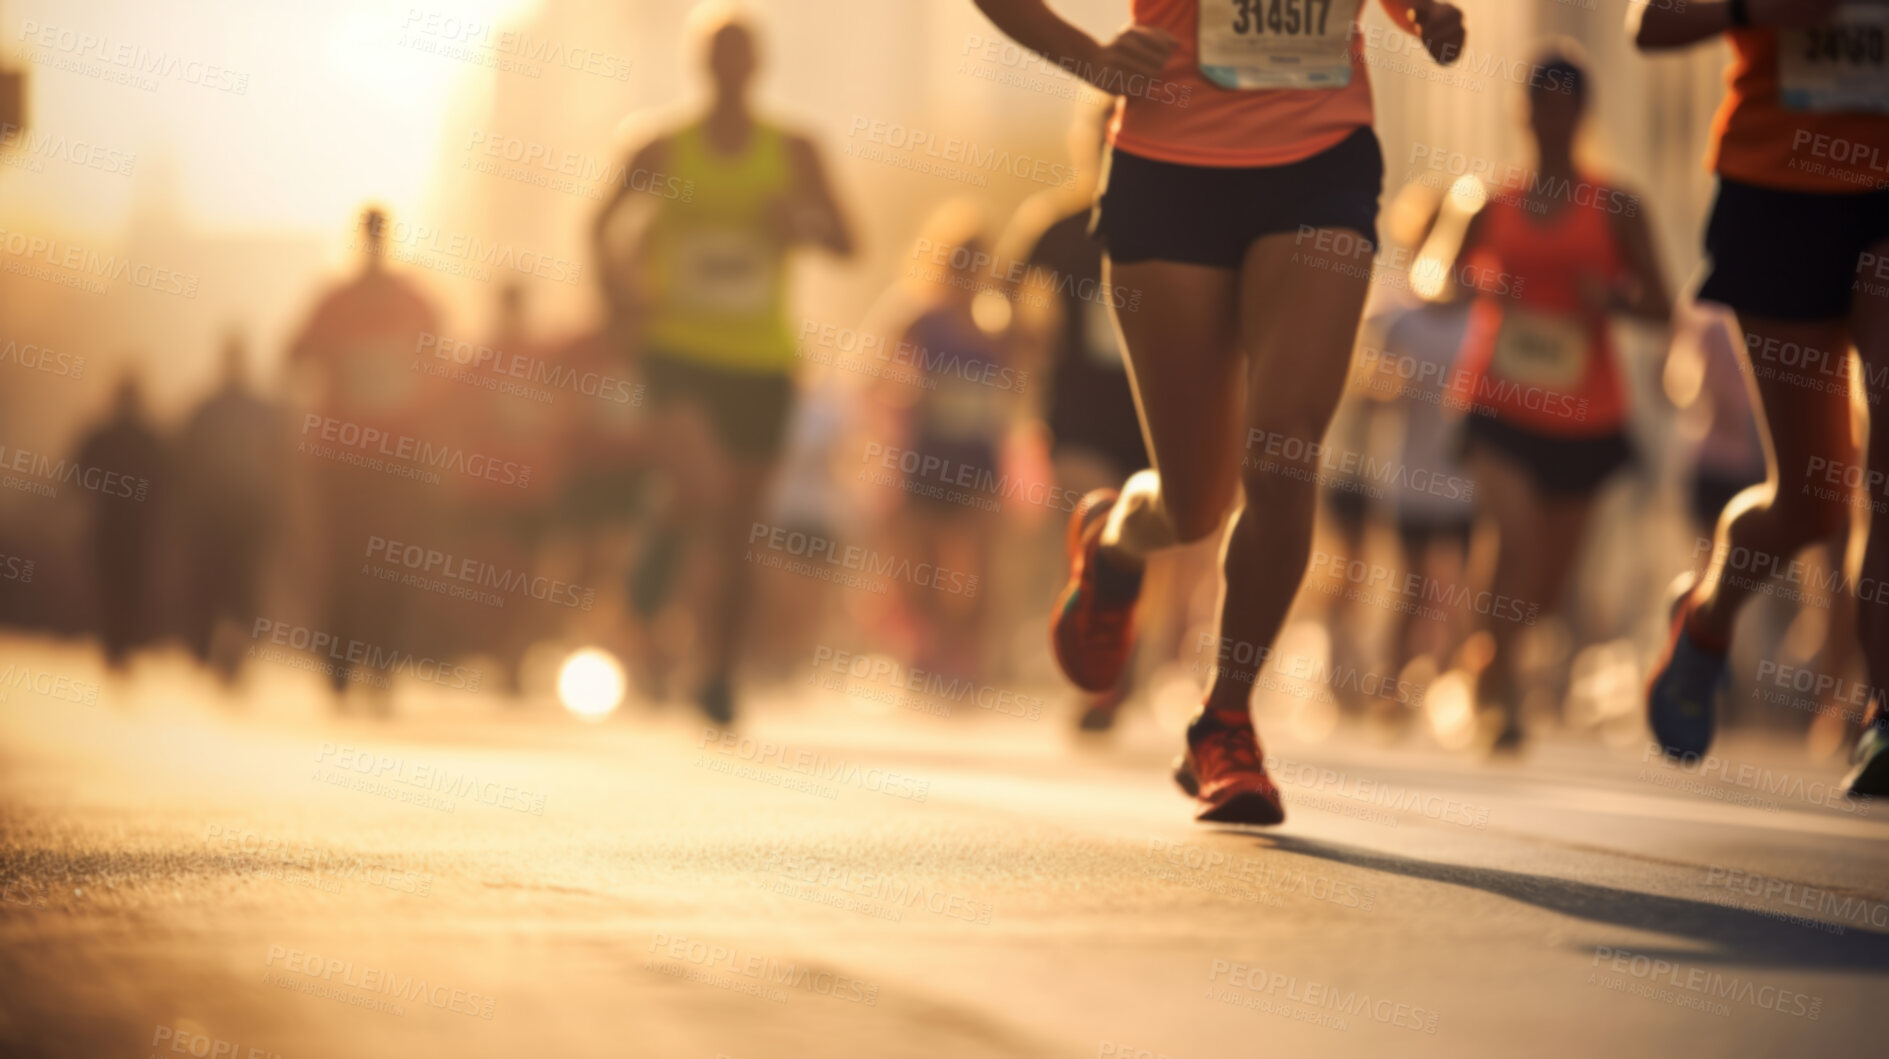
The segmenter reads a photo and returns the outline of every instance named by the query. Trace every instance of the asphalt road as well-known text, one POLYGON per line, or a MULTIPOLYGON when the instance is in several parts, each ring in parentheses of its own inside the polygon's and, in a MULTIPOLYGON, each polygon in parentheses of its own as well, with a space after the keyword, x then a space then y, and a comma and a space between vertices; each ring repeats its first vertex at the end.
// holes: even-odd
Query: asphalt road
POLYGON ((1316 744, 1268 735, 1290 819, 1265 833, 1197 827, 1163 773, 1174 735, 1144 710, 1106 743, 1077 743, 1054 697, 1036 719, 960 700, 947 718, 816 689, 781 689, 728 741, 682 712, 632 709, 599 725, 450 694, 407 707, 395 721, 330 717, 303 673, 263 672, 233 701, 175 664, 145 666, 130 683, 104 680, 80 654, 9 641, 0 660, 35 674, 0 693, 0 1053, 10 1056, 322 1056, 1014 1057, 1881 1055, 1881 1003, 1889 994, 1889 808, 1832 798, 1837 764, 1807 762, 1796 748, 1732 742, 1694 773, 1646 761, 1638 744, 1547 738, 1517 764, 1485 764, 1410 742, 1386 749, 1342 731, 1316 744))

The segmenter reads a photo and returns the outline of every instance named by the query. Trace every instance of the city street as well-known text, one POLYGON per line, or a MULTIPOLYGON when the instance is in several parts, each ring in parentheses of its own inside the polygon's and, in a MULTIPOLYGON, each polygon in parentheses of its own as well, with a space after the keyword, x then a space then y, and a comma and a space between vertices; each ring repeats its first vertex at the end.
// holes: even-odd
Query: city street
POLYGON ((1266 833, 1199 827, 1164 773, 1176 736, 1137 703, 1111 739, 1078 744, 1064 703, 1048 688, 1036 719, 961 700, 945 718, 812 688, 764 695, 736 734, 706 728, 680 705, 656 712, 635 703, 597 725, 472 694, 406 701, 393 721, 329 715, 307 673, 256 665, 236 698, 167 656, 145 661, 120 683, 74 649, 8 639, 0 660, 31 676, 0 689, 0 1051, 9 1056, 633 1056, 753 1059, 790 1055, 1011 1057, 1881 1055, 1879 1004, 1889 983, 1889 808, 1832 797, 1837 763, 1807 764, 1798 748, 1737 743, 1689 773, 1593 738, 1549 737, 1518 762, 1490 764, 1432 749, 1418 736, 1384 749, 1342 728, 1327 742, 1296 742, 1281 725, 1267 746, 1289 821, 1266 833))

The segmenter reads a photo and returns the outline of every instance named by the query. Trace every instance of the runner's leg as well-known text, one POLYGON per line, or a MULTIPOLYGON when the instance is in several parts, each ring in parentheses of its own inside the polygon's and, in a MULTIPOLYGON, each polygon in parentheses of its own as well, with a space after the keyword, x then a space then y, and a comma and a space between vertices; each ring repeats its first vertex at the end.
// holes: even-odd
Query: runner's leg
MULTIPOLYGON (((1321 230, 1317 237, 1280 233, 1262 237, 1249 248, 1240 278, 1240 333, 1248 364, 1244 432, 1229 453, 1259 457, 1251 438, 1270 448, 1273 438, 1288 451, 1320 444, 1343 392, 1369 281, 1369 252, 1346 254, 1317 247, 1359 245, 1359 236, 1347 230, 1321 230)), ((1220 645, 1235 645, 1236 657, 1256 657, 1260 649, 1270 649, 1306 572, 1316 515, 1319 459, 1279 461, 1269 470, 1258 457, 1240 462, 1244 499, 1225 538, 1222 555, 1224 578, 1219 610, 1220 645)), ((1247 719, 1258 665, 1216 668, 1208 690, 1207 709, 1218 717, 1247 719)))
POLYGON ((1119 265, 1105 261, 1105 286, 1139 292, 1138 308, 1113 313, 1131 371, 1130 376, 1152 467, 1130 477, 1102 533, 1100 550, 1108 563, 1134 569, 1155 550, 1204 538, 1217 528, 1232 500, 1237 477, 1241 407, 1237 276, 1232 270, 1179 262, 1145 261, 1119 265))
MULTIPOLYGON (((1812 468, 1854 465, 1857 461, 1849 430, 1849 400, 1846 393, 1820 390, 1765 372, 1756 381, 1767 430, 1767 480, 1740 493, 1726 507, 1718 522, 1712 562, 1691 594, 1692 615, 1687 629, 1705 649, 1722 653, 1730 641, 1734 621, 1745 600, 1762 585, 1768 571, 1783 567, 1802 547, 1841 531, 1848 523, 1848 509, 1843 499, 1820 499, 1816 490, 1827 485, 1812 468)), ((1783 348, 1766 343, 1790 343, 1820 351, 1843 351, 1848 346, 1848 327, 1842 322, 1791 322, 1740 317, 1748 348, 1783 348)))

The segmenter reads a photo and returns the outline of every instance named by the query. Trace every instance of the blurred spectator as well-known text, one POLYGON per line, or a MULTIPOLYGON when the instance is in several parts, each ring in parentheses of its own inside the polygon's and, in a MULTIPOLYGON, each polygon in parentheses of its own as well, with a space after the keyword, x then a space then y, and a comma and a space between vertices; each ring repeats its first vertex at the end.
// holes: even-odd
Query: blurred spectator
POLYGON ((152 492, 162 496, 168 480, 168 461, 162 440, 147 419, 141 383, 129 372, 117 383, 110 418, 84 435, 74 457, 84 476, 97 484, 86 486, 90 494, 91 544, 94 586, 98 605, 98 629, 108 664, 118 670, 124 666, 130 651, 150 638, 154 546, 158 529, 157 506, 148 500, 152 492))
POLYGON ((188 597, 184 602, 187 641, 199 661, 211 665, 226 682, 235 676, 240 655, 216 648, 216 631, 220 621, 234 622, 246 629, 257 617, 264 561, 278 529, 284 500, 285 424, 279 408, 258 396, 250 384, 246 350, 240 338, 231 336, 223 347, 222 384, 193 411, 178 442, 178 504, 185 537, 188 597))

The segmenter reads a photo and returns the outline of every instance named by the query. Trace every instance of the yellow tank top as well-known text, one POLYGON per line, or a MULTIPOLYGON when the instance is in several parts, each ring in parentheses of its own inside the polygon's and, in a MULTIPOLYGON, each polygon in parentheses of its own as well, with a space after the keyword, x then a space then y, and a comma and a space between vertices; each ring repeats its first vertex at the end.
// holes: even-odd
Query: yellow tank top
POLYGON ((769 231, 767 206, 788 193, 792 178, 781 131, 757 121, 741 154, 728 157, 713 151, 700 123, 683 128, 672 140, 669 167, 685 192, 676 199, 662 199, 646 239, 645 280, 653 296, 653 310, 645 335, 647 350, 730 370, 773 373, 791 370, 795 357, 794 341, 786 317, 788 247, 769 231))

